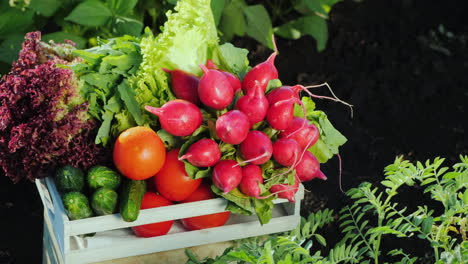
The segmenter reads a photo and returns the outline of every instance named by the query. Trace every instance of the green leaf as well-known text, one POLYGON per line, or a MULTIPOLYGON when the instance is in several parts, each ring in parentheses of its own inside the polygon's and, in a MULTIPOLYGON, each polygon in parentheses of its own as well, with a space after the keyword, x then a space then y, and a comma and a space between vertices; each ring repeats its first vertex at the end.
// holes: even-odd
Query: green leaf
POLYGON ((394 183, 391 181, 385 180, 381 182, 381 184, 391 189, 394 187, 394 183))
POLYGON ((309 15, 300 18, 296 20, 291 21, 278 27, 274 29, 275 34, 285 38, 294 39, 298 39, 304 35, 308 35, 313 36, 317 43, 316 47, 319 52, 325 49, 328 38, 328 30, 326 20, 316 15, 309 15))
POLYGON ((121 35, 125 35, 140 36, 143 29, 143 23, 140 21, 131 18, 125 17, 117 17, 115 20, 115 28, 118 34, 121 35))
POLYGON ((325 247, 326 247, 326 242, 325 238, 321 235, 319 234, 315 234, 315 237, 320 244, 325 247))
POLYGON ((83 50, 75 50, 71 53, 74 53, 72 54, 81 58, 87 62, 92 65, 99 64, 102 59, 104 56, 103 54, 99 54, 93 53, 83 50))
POLYGON ((21 11, 15 8, 12 8, 7 5, 3 6, 0 6, 0 39, 4 39, 11 34, 17 34, 24 33, 28 28, 30 26, 34 23, 33 17, 34 15, 34 11, 30 10, 25 11, 21 11))
POLYGON ((322 51, 325 49, 328 38, 328 28, 325 19, 315 15, 311 15, 304 18, 302 22, 302 30, 301 30, 303 33, 311 36, 314 37, 317 43, 317 51, 322 51))
POLYGON ((64 19, 81 25, 88 26, 96 27, 101 26, 107 23, 112 16, 112 12, 102 2, 95 0, 89 0, 81 3, 73 9, 71 13, 64 19))
POLYGON ((301 38, 303 35, 302 30, 300 26, 299 20, 294 20, 289 22, 278 27, 274 27, 274 33, 284 38, 291 39, 295 40, 301 38))
POLYGON ((247 72, 249 63, 248 58, 248 50, 236 47, 230 43, 225 43, 217 48, 220 62, 219 63, 221 68, 235 74, 241 79, 242 79, 247 72))
POLYGON ((307 112, 307 118, 314 123, 318 125, 321 131, 320 137, 317 143, 309 149, 317 158, 321 163, 325 162, 329 159, 335 154, 339 154, 339 147, 346 143, 347 139, 337 130, 333 126, 324 112, 320 111, 315 111, 311 112, 307 112))
POLYGON ((423 220, 421 225, 422 231, 424 234, 428 234, 431 231, 434 220, 433 217, 428 217, 423 220))
POLYGON ((212 10, 215 23, 217 26, 219 25, 222 13, 226 3, 225 0, 212 0, 211 3, 211 10, 212 10))
POLYGON ((437 180, 436 178, 428 178, 423 181, 421 183, 422 186, 426 185, 433 182, 437 180))
POLYGON ((246 30, 247 35, 248 35, 264 45, 270 48, 270 49, 274 49, 273 41, 272 38, 273 34, 273 30, 271 20, 269 15, 267 11, 263 5, 252 5, 254 6, 249 6, 244 9, 244 14, 246 18, 247 25, 246 30))
POLYGON ((319 140, 310 148, 307 150, 309 151, 317 158, 320 163, 324 163, 326 162, 333 157, 333 154, 330 149, 327 145, 323 140, 319 138, 319 140))
MULTIPOLYGON (((314 101, 309 97, 302 97, 301 100, 305 108, 307 114, 308 113, 312 113, 315 109, 316 106, 314 101)), ((304 113, 303 110, 301 106, 297 104, 295 104, 294 109, 294 116, 297 117, 304 117, 304 113)))
POLYGON ((230 193, 224 194, 223 191, 214 185, 212 185, 211 188, 214 193, 225 198, 226 199, 232 202, 250 214, 253 214, 254 210, 251 203, 250 198, 242 193, 240 191, 237 187, 229 192, 230 193))
POLYGON ((325 17, 328 17, 328 12, 326 11, 322 2, 325 2, 322 0, 300 0, 294 5, 295 10, 303 14, 306 14, 311 12, 316 12, 325 17))
POLYGON ((248 263, 258 263, 258 258, 253 255, 252 255, 245 251, 241 250, 237 251, 230 252, 229 251, 228 256, 234 258, 231 260, 245 261, 248 263))
POLYGON ((180 144, 180 142, 179 138, 168 133, 167 131, 163 129, 159 129, 157 132, 158 136, 160 137, 164 144, 166 149, 172 149, 177 148, 180 144))
POLYGON ((228 201, 226 208, 226 210, 231 212, 232 213, 242 215, 249 215, 249 216, 253 214, 253 212, 246 210, 239 206, 237 204, 230 201, 228 201))
POLYGON ((31 0, 29 7, 30 8, 35 11, 40 15, 47 17, 51 17, 57 11, 61 4, 61 0, 31 0))
POLYGON ((115 120, 111 127, 111 134, 113 137, 117 137, 121 132, 129 128, 136 126, 136 124, 133 118, 130 113, 126 109, 122 109, 122 110, 114 115, 114 120, 115 120))
POLYGON ((191 179, 196 179, 205 178, 211 176, 212 171, 212 167, 202 168, 197 167, 193 165, 189 162, 185 160, 183 160, 187 174, 191 179))
POLYGON ((86 47, 87 40, 84 38, 80 36, 71 33, 60 31, 48 34, 42 36, 42 40, 45 42, 52 40, 56 43, 62 43, 66 40, 70 40, 74 42, 76 45, 76 49, 81 49, 86 47))
POLYGON ((111 121, 113 120, 114 115, 115 114, 108 110, 103 113, 102 117, 103 123, 102 121, 101 125, 98 130, 95 140, 95 144, 101 144, 101 142, 103 146, 106 146, 109 140, 109 134, 111 125, 111 121))
POLYGON ((106 73, 110 72, 126 76, 130 75, 129 72, 131 72, 140 65, 142 59, 139 54, 133 54, 129 54, 115 55, 108 55, 103 58, 99 67, 99 73, 106 73))
POLYGON ((21 49, 21 44, 23 43, 24 39, 24 34, 20 33, 22 34, 14 34, 7 36, 5 40, 0 44, 0 61, 10 64, 15 60, 18 58, 18 54, 21 49))
POLYGON ((220 24, 219 22, 219 27, 223 33, 222 36, 225 41, 230 41, 234 35, 244 36, 246 29, 246 20, 243 13, 243 9, 245 8, 245 4, 241 3, 241 1, 231 1, 224 9, 222 14, 220 24))
POLYGON ((253 204, 259 220, 262 225, 268 223, 272 217, 272 211, 274 206, 273 201, 276 198, 273 196, 266 199, 260 199, 252 198, 253 204))
POLYGON ((135 98, 136 93, 128 83, 128 82, 125 78, 117 88, 121 98, 124 102, 126 107, 131 114, 137 125, 142 125, 143 121, 139 104, 138 103, 135 98))
MULTIPOLYGON (((199 65, 205 63, 218 45, 218 36, 211 9, 209 0, 186 0, 177 2, 177 6, 173 9, 178 12, 167 12, 167 18, 162 33, 154 37, 150 35, 145 36, 141 42, 141 51, 145 58, 140 69, 135 81, 138 82, 140 87, 156 92, 155 90, 161 90, 161 97, 165 100, 168 98, 174 97, 167 86, 167 75, 162 68, 183 70, 200 76, 202 72, 199 65), (153 87, 152 82, 158 87, 153 87)), ((160 106, 160 104, 149 104, 153 106, 160 106)))
POLYGON ((269 81, 268 82, 267 87, 265 92, 266 94, 270 92, 270 91, 274 89, 282 86, 282 82, 278 79, 274 79, 269 81))
POLYGON ((119 15, 125 15, 131 13, 133 10, 138 1, 139 0, 108 0, 107 2, 110 9, 115 13, 119 15))
POLYGON ((121 111, 122 107, 122 102, 119 98, 118 96, 114 95, 110 98, 109 99, 104 107, 104 109, 112 112, 113 113, 117 113, 121 111))

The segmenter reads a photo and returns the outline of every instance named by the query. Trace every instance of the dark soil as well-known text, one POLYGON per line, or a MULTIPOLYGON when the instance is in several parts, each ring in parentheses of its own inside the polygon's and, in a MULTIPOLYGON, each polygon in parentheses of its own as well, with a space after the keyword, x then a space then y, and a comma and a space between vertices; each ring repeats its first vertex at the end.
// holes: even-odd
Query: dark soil
MULTIPOLYGON (((393 162, 395 156, 402 155, 411 160, 426 160, 439 156, 447 158, 446 165, 450 165, 457 161, 459 154, 468 154, 468 138, 465 133, 468 129, 467 107, 468 103, 468 25, 465 21, 467 10, 462 1, 386 0, 368 0, 361 3, 346 1, 336 5, 331 15, 328 48, 322 53, 316 53, 313 38, 305 37, 296 41, 278 40, 280 54, 276 60, 282 83, 307 85, 328 82, 340 98, 354 105, 354 118, 350 117, 349 107, 331 102, 317 101, 317 107, 325 111, 332 122, 349 140, 340 151, 343 162, 342 186, 345 191, 363 181, 378 182, 382 179, 384 166, 393 162)), ((40 263, 42 255, 42 206, 34 183, 24 182, 14 185, 5 177, 0 177, 0 225, 2 229, 0 244, 0 263, 40 263)), ((338 161, 335 157, 322 167, 329 179, 326 183, 315 180, 304 185, 310 191, 303 202, 303 216, 320 208, 328 207, 337 210, 348 202, 340 191, 338 181, 338 161)), ((253 51, 250 61, 257 63, 265 59, 270 51, 258 47, 250 42, 238 42, 253 51)), ((404 191, 401 199, 409 201, 426 201, 426 196, 415 200, 412 191, 404 191)), ((410 250, 422 256, 427 248, 423 245, 410 250)), ((339 235, 339 230, 329 229, 327 237, 339 235)), ((313 91, 318 94, 327 94, 325 87, 313 91)), ((388 247, 396 241, 388 241, 388 247)))

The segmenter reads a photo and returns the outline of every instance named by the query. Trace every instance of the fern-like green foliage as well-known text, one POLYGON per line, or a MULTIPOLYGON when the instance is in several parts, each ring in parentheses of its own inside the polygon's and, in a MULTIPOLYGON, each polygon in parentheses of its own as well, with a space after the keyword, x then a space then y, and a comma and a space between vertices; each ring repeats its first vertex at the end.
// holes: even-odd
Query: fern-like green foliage
POLYGON ((434 263, 468 263, 467 237, 466 236, 468 207, 468 156, 461 156, 461 162, 454 165, 451 171, 446 167, 442 167, 444 159, 438 158, 424 163, 418 162, 414 164, 401 158, 397 158, 394 163, 384 169, 386 177, 382 184, 386 188, 383 190, 366 182, 346 192, 354 201, 353 205, 347 206, 340 211, 340 225, 345 235, 340 244, 351 244, 360 246, 360 256, 364 259, 362 263, 378 263, 382 255, 403 257, 398 263, 416 263, 417 258, 409 256, 401 249, 396 249, 386 253, 381 251, 382 235, 392 235, 402 238, 406 238, 415 236, 428 242, 434 250, 434 263), (444 212, 440 215, 435 215, 434 210, 425 205, 420 205, 414 212, 408 212, 407 208, 393 201, 399 190, 404 185, 411 186, 416 185, 424 187, 424 193, 430 193, 432 199, 443 204, 444 212))
POLYGON ((301 223, 297 228, 287 233, 276 235, 258 237, 240 240, 237 247, 233 248, 228 248, 223 255, 215 259, 208 259, 200 260, 189 251, 186 252, 190 259, 188 263, 192 264, 231 263, 285 264, 314 263, 338 263, 343 260, 351 259, 356 260, 357 253, 354 247, 341 247, 334 249, 334 253, 329 257, 322 257, 320 250, 311 255, 310 249, 317 243, 322 246, 326 246, 326 241, 324 237, 316 232, 321 228, 334 221, 332 210, 326 209, 325 210, 310 214, 307 219, 302 218, 301 223))
POLYGON ((402 239, 416 237, 433 248, 434 264, 457 264, 468 263, 468 241, 467 237, 468 221, 468 156, 461 156, 461 161, 453 166, 451 170, 447 167, 441 167, 445 159, 437 158, 431 161, 412 163, 397 157, 394 163, 385 168, 385 178, 378 187, 366 182, 348 191, 347 195, 353 200, 352 204, 341 209, 339 213, 339 224, 344 235, 341 241, 333 246, 327 245, 325 238, 319 234, 320 229, 334 221, 333 211, 328 209, 311 214, 307 219, 302 218, 299 226, 292 231, 284 234, 259 237, 241 240, 236 247, 229 248, 218 258, 200 260, 188 250, 189 264, 236 263, 288 264, 305 263, 330 264, 345 263, 387 263, 381 260, 398 259, 395 263, 402 264, 420 263, 418 256, 412 256, 400 248, 385 252, 381 249, 382 237, 387 236, 395 236, 402 239), (434 209, 422 204, 413 211, 395 201, 402 186, 415 186, 422 187, 424 193, 429 193, 433 200, 442 204, 444 211, 437 215, 434 209), (321 249, 329 248, 328 255, 319 250, 313 252, 314 244, 319 244, 321 249))

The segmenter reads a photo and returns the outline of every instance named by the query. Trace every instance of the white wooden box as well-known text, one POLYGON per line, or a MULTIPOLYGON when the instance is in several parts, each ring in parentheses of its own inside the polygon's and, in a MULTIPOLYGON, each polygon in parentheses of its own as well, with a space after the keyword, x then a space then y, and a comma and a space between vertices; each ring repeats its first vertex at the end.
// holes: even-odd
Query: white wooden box
POLYGON ((121 258, 201 245, 287 231, 294 229, 300 222, 300 202, 305 194, 302 184, 296 195, 296 203, 291 203, 284 199, 276 199, 272 218, 268 224, 262 226, 256 216, 231 215, 230 219, 224 226, 202 230, 188 231, 177 220, 168 234, 163 236, 148 238, 137 238, 128 227, 221 212, 225 211, 226 199, 220 198, 156 208, 141 210, 138 219, 133 222, 124 222, 119 214, 108 215, 70 221, 66 214, 59 194, 51 177, 35 181, 44 206, 44 239, 48 246, 44 251, 44 260, 47 264, 47 257, 51 263, 88 263, 121 258), (96 232, 95 236, 84 236, 82 235, 96 232))

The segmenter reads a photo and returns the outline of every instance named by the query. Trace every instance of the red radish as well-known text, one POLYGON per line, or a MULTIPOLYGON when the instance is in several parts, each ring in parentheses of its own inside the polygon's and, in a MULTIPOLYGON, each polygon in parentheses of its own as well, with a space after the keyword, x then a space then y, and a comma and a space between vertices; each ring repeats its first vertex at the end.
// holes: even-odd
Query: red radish
POLYGON ((240 152, 243 158, 247 160, 241 163, 245 163, 249 162, 256 165, 260 165, 266 162, 270 159, 272 155, 273 149, 272 143, 269 137, 263 132, 254 130, 249 132, 246 138, 240 145, 240 152))
POLYGON ((286 138, 281 138, 273 143, 273 156, 276 161, 280 164, 284 166, 292 166, 296 164, 299 160, 301 153, 301 148, 295 140, 286 138))
POLYGON ((237 162, 233 160, 222 160, 217 163, 213 169, 212 176, 213 183, 219 188, 226 194, 237 187, 240 183, 242 178, 242 171, 241 167, 239 167, 237 162))
POLYGON ((172 90, 177 98, 186 100, 197 105, 200 104, 200 100, 198 96, 198 88, 199 78, 194 75, 178 69, 172 70, 166 69, 162 69, 171 75, 171 80, 172 90))
POLYGON ((288 200, 291 202, 295 202, 295 195, 297 192, 299 188, 299 184, 300 180, 296 177, 295 178, 295 183, 294 185, 282 184, 276 184, 271 187, 269 191, 274 194, 275 193, 277 194, 279 198, 283 198, 288 200))
POLYGON ((203 65, 200 65, 204 73, 204 75, 200 79, 198 87, 198 94, 200 99, 203 104, 207 106, 217 110, 221 110, 225 108, 232 102, 234 94, 234 90, 229 81, 227 77, 221 72, 217 70, 211 70, 207 68, 203 65))
POLYGON ((273 89, 273 90, 266 95, 266 96, 270 105, 280 101, 289 99, 294 97, 295 98, 299 99, 299 94, 297 86, 292 86, 294 87, 288 86, 281 86, 281 87, 273 89))
POLYGON ((218 145, 214 140, 210 139, 201 139, 190 146, 185 154, 180 157, 179 160, 187 159, 192 165, 199 167, 209 167, 213 166, 220 160, 221 156, 221 152, 218 145))
POLYGON ((250 122, 248 117, 243 112, 236 110, 232 110, 227 112, 219 117, 216 122, 216 133, 221 140, 226 143, 231 144, 238 144, 242 142, 247 136, 249 132, 250 126, 250 122))
POLYGON ((192 134, 201 125, 203 120, 201 110, 194 104, 185 100, 180 99, 176 99, 170 101, 166 103, 160 108, 149 106, 145 106, 145 110, 159 117, 162 128, 172 135, 177 136, 187 136, 192 134))
POLYGON ((241 90, 241 86, 242 88, 241 82, 238 77, 237 77, 233 74, 229 72, 225 71, 221 71, 225 76, 228 80, 232 87, 234 91, 234 93, 241 90))
POLYGON ((242 82, 242 88, 245 93, 248 93, 250 90, 255 88, 255 86, 259 85, 265 93, 269 81, 274 79, 278 79, 278 72, 274 64, 274 61, 277 55, 275 51, 266 61, 261 63, 257 65, 248 72, 245 76, 242 82))
POLYGON ((236 108, 246 114, 248 117, 252 126, 257 123, 264 120, 266 116, 268 110, 269 104, 267 98, 266 98, 262 89, 260 86, 256 86, 251 90, 245 95, 240 98, 236 103, 236 108))
POLYGON ((283 100, 277 102, 270 106, 267 112, 266 119, 272 128, 279 130, 284 130, 288 128, 292 123, 294 115, 294 103, 293 99, 289 99, 283 100))
POLYGON ((241 90, 241 83, 238 77, 231 73, 218 68, 218 66, 211 60, 207 60, 206 64, 205 65, 208 69, 217 70, 218 70, 224 74, 227 78, 234 90, 234 93, 240 90, 241 90))
POLYGON ((317 178, 324 180, 328 178, 321 172, 320 168, 320 164, 316 158, 311 152, 307 151, 306 151, 301 160, 296 166, 295 168, 297 177, 299 178, 301 182, 312 180, 312 179, 317 178))
POLYGON ((320 133, 317 127, 306 119, 298 117, 294 117, 290 126, 279 134, 280 138, 285 138, 294 139, 299 145, 303 149, 307 149, 312 146, 316 143, 320 135, 320 133))
POLYGON ((261 189, 260 191, 259 183, 263 183, 264 181, 261 168, 256 165, 250 164, 242 168, 242 179, 239 186, 242 193, 243 193, 251 197, 258 198, 260 199, 261 189))

